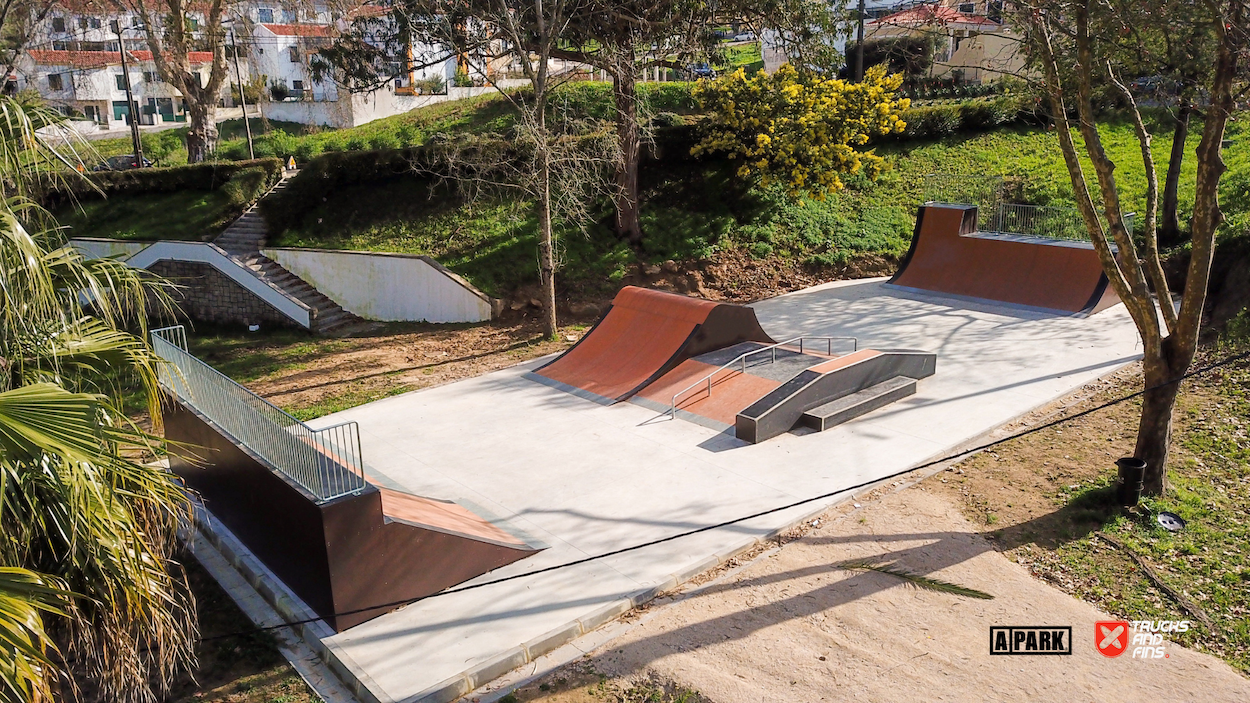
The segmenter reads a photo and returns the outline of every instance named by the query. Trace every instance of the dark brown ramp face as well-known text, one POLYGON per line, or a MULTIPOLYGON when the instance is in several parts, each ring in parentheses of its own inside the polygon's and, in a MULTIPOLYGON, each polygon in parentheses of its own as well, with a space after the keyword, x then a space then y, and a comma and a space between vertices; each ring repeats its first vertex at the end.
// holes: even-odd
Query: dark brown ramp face
POLYGON ((552 362, 536 371, 536 375, 611 401, 623 401, 691 356, 745 341, 773 342, 759 325, 753 310, 742 306, 730 305, 669 293, 629 286, 620 290, 607 314, 579 343, 552 362))
POLYGON ((976 233, 976 206, 930 206, 920 207, 911 251, 891 283, 899 286, 995 301, 1068 314, 1096 312, 1119 301, 1110 289, 1097 255, 1089 244, 1029 237, 976 233))

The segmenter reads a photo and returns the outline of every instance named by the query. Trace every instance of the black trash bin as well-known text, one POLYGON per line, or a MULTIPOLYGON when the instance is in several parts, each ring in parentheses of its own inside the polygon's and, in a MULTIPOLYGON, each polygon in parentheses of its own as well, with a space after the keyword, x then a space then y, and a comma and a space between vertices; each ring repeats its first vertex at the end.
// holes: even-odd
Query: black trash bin
POLYGON ((1126 507, 1131 507, 1138 504, 1143 488, 1144 475, 1147 465, 1145 461, 1132 457, 1126 457, 1115 461, 1118 469, 1117 499, 1120 505, 1126 507))

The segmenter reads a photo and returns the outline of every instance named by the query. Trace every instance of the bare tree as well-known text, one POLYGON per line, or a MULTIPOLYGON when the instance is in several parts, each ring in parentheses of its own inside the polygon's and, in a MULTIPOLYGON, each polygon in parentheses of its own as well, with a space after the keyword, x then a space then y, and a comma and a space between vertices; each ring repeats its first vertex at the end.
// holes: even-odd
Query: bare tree
POLYGON ((1245 0, 1170 0, 1135 7, 1155 13, 1153 22, 1163 13, 1172 26, 1182 25, 1211 36, 1210 70, 1202 89, 1207 99, 1201 109, 1202 135, 1195 155, 1197 164, 1187 277, 1177 307, 1161 266, 1157 239, 1159 191, 1150 134, 1132 92, 1117 71, 1116 59, 1122 37, 1130 35, 1139 13, 1087 0, 1039 0, 1019 6, 1019 23, 1026 31, 1026 44, 1042 77, 1078 208, 1109 280, 1133 319, 1142 339, 1145 390, 1134 455, 1148 464, 1145 487, 1148 494, 1164 493, 1174 405, 1181 379, 1190 367, 1196 352, 1218 229, 1222 221, 1217 188, 1226 168, 1221 153, 1226 124, 1232 116, 1244 81, 1248 47, 1245 0), (1125 102, 1136 131, 1148 184, 1144 231, 1138 243, 1125 226, 1114 163, 1104 148, 1099 130, 1100 111, 1094 95, 1100 86, 1114 89, 1125 102), (1092 193, 1081 156, 1092 163, 1095 189, 1092 193), (1074 137, 1070 116, 1075 113, 1080 145, 1074 137))

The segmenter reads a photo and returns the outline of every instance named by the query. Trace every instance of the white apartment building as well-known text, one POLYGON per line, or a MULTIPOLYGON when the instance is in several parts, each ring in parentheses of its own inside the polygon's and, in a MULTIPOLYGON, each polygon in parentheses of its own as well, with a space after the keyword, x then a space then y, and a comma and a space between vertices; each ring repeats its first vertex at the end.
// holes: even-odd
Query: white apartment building
MULTIPOLYGON (((140 125, 187 121, 181 95, 174 87, 160 80, 149 50, 127 50, 127 67, 136 108, 127 104, 121 53, 110 51, 31 50, 19 59, 17 69, 19 89, 34 88, 51 104, 69 113, 79 113, 103 129, 127 124, 132 111, 138 113, 140 125)), ((212 52, 192 52, 190 58, 194 69, 198 71, 203 82, 207 81, 213 59, 212 52)), ((229 98, 228 85, 223 91, 223 101, 229 98)))
MULTIPOLYGON (((350 127, 440 101, 462 97, 489 89, 451 87, 459 65, 456 57, 437 46, 412 46, 392 64, 395 76, 388 75, 376 91, 355 94, 328 76, 315 81, 309 61, 358 17, 385 17, 387 9, 365 3, 343 13, 320 1, 302 9, 268 0, 258 0, 236 7, 237 16, 229 19, 229 40, 238 45, 244 82, 263 77, 261 110, 271 119, 336 127, 350 127)), ((126 103, 120 65, 120 46, 125 45, 140 125, 186 121, 180 93, 158 79, 139 19, 111 0, 62 0, 48 12, 29 40, 29 49, 16 65, 18 89, 35 88, 50 104, 69 113, 81 113, 102 128, 122 126, 132 110, 126 103), (122 40, 112 28, 114 21, 121 29, 122 40)), ((238 83, 233 65, 223 86, 220 105, 233 105, 232 88, 238 83)), ((193 52, 192 60, 206 78, 211 68, 212 52, 193 52)), ((193 30, 199 20, 193 15, 188 18, 193 30)))

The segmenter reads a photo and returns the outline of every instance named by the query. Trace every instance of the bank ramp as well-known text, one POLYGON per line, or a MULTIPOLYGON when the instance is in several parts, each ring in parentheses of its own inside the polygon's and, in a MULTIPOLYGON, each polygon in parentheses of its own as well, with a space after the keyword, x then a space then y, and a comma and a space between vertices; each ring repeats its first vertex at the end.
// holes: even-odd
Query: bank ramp
POLYGON ((749 307, 715 302, 666 292, 627 286, 618 293, 605 315, 578 343, 556 359, 530 374, 532 379, 605 404, 626 400, 663 375, 692 357, 746 341, 774 343, 761 327, 753 310, 749 307))

